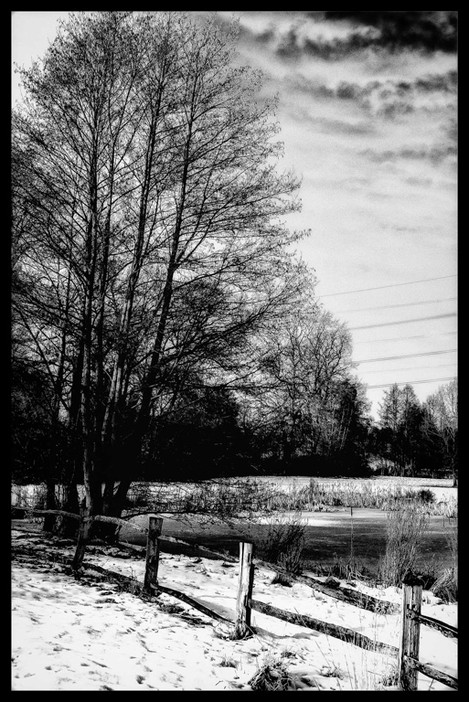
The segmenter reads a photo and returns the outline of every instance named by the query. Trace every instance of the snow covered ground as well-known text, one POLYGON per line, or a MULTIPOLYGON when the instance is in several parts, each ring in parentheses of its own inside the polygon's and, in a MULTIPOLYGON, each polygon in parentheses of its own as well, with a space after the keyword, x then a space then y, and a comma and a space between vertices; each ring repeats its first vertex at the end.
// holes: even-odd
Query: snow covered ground
MULTIPOLYGON (((78 580, 61 564, 34 558, 34 554, 57 552, 71 556, 75 550, 72 543, 54 547, 53 541, 13 529, 12 594, 12 687, 13 691, 145 690, 251 690, 250 680, 267 664, 282 661, 291 681, 292 690, 381 690, 395 667, 395 660, 387 655, 367 651, 335 638, 255 612, 251 621, 257 633, 249 639, 235 641, 230 638, 231 624, 219 622, 166 594, 146 601, 103 579, 87 577, 87 572, 78 580), (18 548, 29 549, 29 557, 14 558, 18 548)), ((272 583, 274 571, 256 567, 253 598, 284 609, 351 628, 376 640, 399 646, 400 615, 371 613, 331 598, 297 582, 291 587, 272 583)), ((238 564, 219 560, 161 553, 158 579, 161 584, 178 589, 232 620, 235 616, 238 564)), ((422 627, 420 659, 457 678, 457 642, 428 627, 422 627)), ((145 559, 123 554, 117 549, 90 547, 84 560, 143 581, 145 559)), ((430 593, 424 592, 422 613, 457 627, 457 604, 444 604, 430 593)), ((372 588, 356 582, 356 589, 386 600, 401 603, 401 592, 395 588, 372 588)), ((445 686, 419 674, 419 690, 450 690, 445 686)))

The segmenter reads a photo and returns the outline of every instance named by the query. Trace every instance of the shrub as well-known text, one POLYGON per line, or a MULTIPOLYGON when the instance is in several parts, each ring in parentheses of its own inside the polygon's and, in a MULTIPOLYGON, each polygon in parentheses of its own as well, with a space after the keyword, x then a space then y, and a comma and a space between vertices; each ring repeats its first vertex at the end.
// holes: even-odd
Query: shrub
POLYGON ((425 504, 430 504, 434 503, 435 499, 435 495, 434 494, 431 490, 427 489, 421 489, 417 492, 417 496, 420 501, 425 504))
POLYGON ((278 584, 282 585, 286 587, 292 587, 292 582, 290 577, 286 574, 279 572, 274 576, 274 577, 271 584, 278 584))
POLYGON ((257 673, 248 681, 253 691, 286 691, 295 689, 294 680, 287 670, 285 664, 282 659, 271 659, 266 661, 257 673))
POLYGON ((396 509, 388 513, 386 528, 386 549, 385 554, 380 563, 380 577, 386 585, 400 586, 408 573, 414 570, 420 542, 428 522, 428 517, 419 505, 414 502, 401 502, 396 505, 396 509))
POLYGON ((303 569, 303 562, 302 555, 305 537, 305 526, 299 517, 295 516, 288 518, 279 518, 270 524, 267 535, 261 547, 265 559, 269 562, 277 564, 290 573, 297 575, 301 574, 303 569))

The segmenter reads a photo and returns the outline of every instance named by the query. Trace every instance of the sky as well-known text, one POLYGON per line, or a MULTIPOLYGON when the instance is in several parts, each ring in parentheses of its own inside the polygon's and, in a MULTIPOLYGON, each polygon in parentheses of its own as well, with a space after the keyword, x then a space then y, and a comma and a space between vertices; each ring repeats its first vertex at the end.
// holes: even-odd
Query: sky
MULTIPOLYGON (((352 336, 354 373, 366 386, 372 414, 376 419, 384 394, 392 383, 411 384, 421 402, 457 375, 457 157, 458 153, 457 120, 458 96, 457 11, 262 11, 242 12, 218 11, 221 24, 235 18, 240 22, 239 62, 264 71, 263 95, 278 95, 279 138, 284 142, 284 156, 278 167, 293 170, 301 179, 302 212, 289 216, 286 223, 294 229, 311 230, 298 246, 300 255, 314 269, 317 280, 316 293, 327 309, 348 326, 352 336)), ((12 12, 12 61, 24 67, 43 54, 55 35, 58 19, 66 19, 68 12, 12 12)), ((12 72, 12 103, 21 98, 21 91, 12 72)))

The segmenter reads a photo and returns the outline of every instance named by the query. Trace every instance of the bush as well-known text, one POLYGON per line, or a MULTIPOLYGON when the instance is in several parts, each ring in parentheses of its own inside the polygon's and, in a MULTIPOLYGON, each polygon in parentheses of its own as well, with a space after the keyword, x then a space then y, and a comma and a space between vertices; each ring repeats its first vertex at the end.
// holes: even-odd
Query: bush
POLYGON ((294 516, 286 519, 280 517, 269 525, 269 530, 261 548, 265 558, 268 562, 277 564, 290 573, 297 575, 301 574, 303 569, 303 562, 302 555, 305 537, 305 525, 301 521, 299 517, 294 516))
POLYGON ((396 505, 396 509, 388 513, 386 528, 386 549, 385 554, 380 563, 380 576, 385 585, 400 586, 408 573, 415 570, 416 560, 421 539, 428 522, 428 518, 422 507, 414 502, 401 502, 396 505))
POLYGON ((271 583, 272 584, 279 584, 286 587, 292 587, 292 581, 290 577, 286 574, 284 573, 278 572, 274 577, 271 583))
POLYGON ((282 659, 272 659, 266 662, 254 676, 248 681, 253 691, 286 691, 296 689, 293 678, 288 672, 282 659))
POLYGON ((418 499, 423 503, 426 504, 430 504, 434 503, 435 499, 435 495, 434 494, 431 490, 427 489, 420 489, 417 494, 418 499))

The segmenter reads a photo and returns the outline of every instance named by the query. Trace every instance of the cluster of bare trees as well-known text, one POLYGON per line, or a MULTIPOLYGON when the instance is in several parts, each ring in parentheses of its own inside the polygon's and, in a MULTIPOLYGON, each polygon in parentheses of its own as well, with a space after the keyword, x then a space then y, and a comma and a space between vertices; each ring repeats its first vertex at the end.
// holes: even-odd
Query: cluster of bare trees
POLYGON ((302 459, 303 470, 314 473, 320 464, 324 471, 325 460, 333 459, 334 467, 330 466, 328 470, 342 470, 347 474, 364 467, 368 404, 365 398, 363 387, 353 377, 351 336, 344 324, 340 323, 315 301, 312 292, 301 308, 293 309, 284 319, 281 327, 271 331, 264 339, 265 351, 259 373, 258 394, 250 405, 266 444, 266 449, 273 459, 288 469, 288 465, 302 459), (340 469, 339 455, 343 457, 343 464, 340 469), (361 449, 355 450, 361 441, 361 449))
POLYGON ((298 180, 291 174, 276 171, 280 147, 271 103, 258 100, 259 76, 232 63, 236 31, 221 32, 213 18, 201 23, 181 13, 81 12, 64 25, 42 61, 22 73, 25 102, 13 115, 12 179, 13 189, 13 329, 14 365, 18 376, 32 375, 42 385, 51 432, 65 425, 75 449, 67 478, 73 492, 74 479, 82 474, 86 491, 86 508, 90 513, 119 514, 137 461, 143 451, 151 419, 172 407, 184 386, 192 382, 216 383, 249 372, 255 358, 249 338, 275 320, 300 297, 300 276, 287 248, 301 235, 287 230, 279 218, 297 208, 298 180))
POLYGON ((373 451, 388 472, 404 475, 417 475, 427 472, 433 474, 449 474, 453 476, 454 485, 457 485, 458 477, 458 395, 457 380, 442 386, 422 403, 418 399, 411 385, 399 387, 396 383, 386 392, 380 410, 379 427, 375 428, 374 444, 373 451))
POLYGON ((13 446, 16 472, 24 478, 41 476, 48 484, 48 507, 53 508, 56 482, 67 485, 66 510, 78 512, 77 482, 85 484, 84 521, 94 514, 120 516, 130 484, 145 464, 153 464, 164 436, 183 418, 187 425, 198 411, 199 423, 219 431, 221 418, 213 419, 220 408, 230 414, 232 424, 262 438, 262 452, 287 461, 293 456, 344 450, 361 425, 364 405, 359 386, 351 379, 350 338, 346 330, 314 302, 314 275, 291 254, 292 246, 304 233, 287 230, 283 217, 299 209, 297 177, 279 170, 280 145, 274 102, 260 98, 261 75, 234 62, 237 28, 221 29, 214 18, 203 19, 177 12, 84 12, 69 16, 42 60, 21 73, 25 100, 12 114, 12 216, 13 446))

